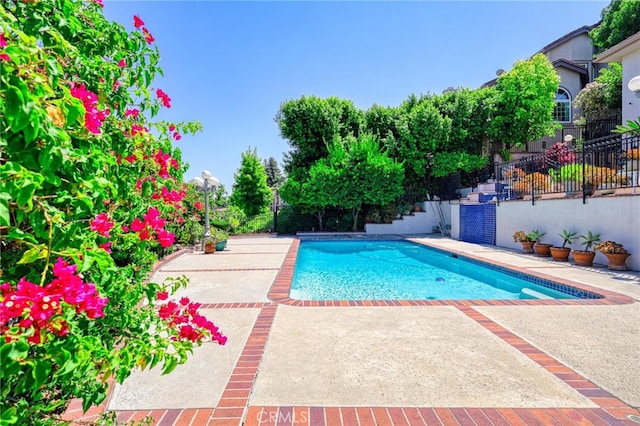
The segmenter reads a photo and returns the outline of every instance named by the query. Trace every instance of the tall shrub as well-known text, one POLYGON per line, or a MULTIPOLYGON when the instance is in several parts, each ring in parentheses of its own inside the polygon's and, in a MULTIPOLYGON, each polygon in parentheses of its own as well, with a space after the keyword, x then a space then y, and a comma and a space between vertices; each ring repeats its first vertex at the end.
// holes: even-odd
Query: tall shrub
POLYGON ((136 29, 129 34, 121 25, 106 20, 102 12, 102 1, 51 0, 47 1, 11 1, 0 4, 0 188, 1 281, 0 288, 0 383, 1 424, 54 424, 71 398, 82 398, 85 409, 104 400, 109 377, 122 382, 134 368, 161 365, 165 374, 184 361, 194 345, 209 337, 223 345, 226 339, 210 321, 198 313, 198 305, 185 298, 178 303, 168 300, 169 294, 186 282, 184 278, 162 283, 144 282, 159 252, 171 248, 175 240, 174 230, 181 225, 185 189, 181 180, 185 166, 172 142, 200 128, 194 123, 175 124, 150 121, 161 108, 170 108, 172 99, 159 87, 152 86, 160 55, 152 34, 139 16, 132 17, 136 29))

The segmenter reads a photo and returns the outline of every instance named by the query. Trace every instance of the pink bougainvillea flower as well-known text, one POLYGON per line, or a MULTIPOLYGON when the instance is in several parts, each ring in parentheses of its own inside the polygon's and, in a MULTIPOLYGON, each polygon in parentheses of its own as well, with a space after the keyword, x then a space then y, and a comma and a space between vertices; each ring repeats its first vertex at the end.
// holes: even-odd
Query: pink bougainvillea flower
POLYGON ((162 102, 165 107, 170 108, 171 106, 170 104, 171 100, 169 96, 161 89, 157 89, 156 92, 157 97, 161 99, 162 102))
POLYGON ((10 61, 10 56, 7 54, 3 54, 5 53, 1 54, 0 55, 0 60, 5 61, 10 61))
POLYGON ((98 246, 99 248, 104 250, 108 253, 109 253, 113 252, 111 250, 112 242, 109 242, 102 244, 98 246))
POLYGON ((103 0, 93 0, 93 2, 97 4, 101 7, 103 8, 104 7, 103 0))
POLYGON ((134 15, 133 20, 134 18, 134 24, 135 28, 139 29, 145 25, 144 21, 142 21, 138 15, 134 15))
POLYGON ((168 129, 169 129, 170 133, 171 132, 175 131, 176 128, 174 124, 171 124, 168 129))
POLYGON ((128 161, 128 162, 133 164, 137 159, 137 156, 135 154, 131 154, 124 158, 128 161))
POLYGON ((173 133, 173 137, 176 141, 180 140, 182 136, 177 132, 177 131, 173 133))
POLYGON ((74 85, 70 90, 71 95, 81 101, 85 109, 85 126, 91 133, 99 134, 100 132, 99 128, 110 112, 107 110, 99 111, 97 107, 98 103, 97 95, 86 89, 84 83, 80 85, 74 85))
POLYGON ((118 62, 118 66, 121 67, 126 67, 127 65, 126 61, 123 59, 122 59, 118 62))
POLYGON ((139 232, 143 230, 145 228, 146 224, 138 218, 135 218, 131 224, 130 227, 131 230, 135 232, 139 232))
POLYGON ((159 229, 157 232, 158 242, 160 243, 161 247, 166 248, 170 247, 174 242, 175 240, 175 235, 172 233, 163 229, 159 229))
POLYGON ((91 221, 90 225, 90 229, 99 233, 102 237, 110 238, 109 232, 114 226, 114 222, 109 220, 109 216, 105 213, 102 213, 98 215, 97 214, 96 218, 91 221))
POLYGON ((193 205, 195 209, 200 210, 200 211, 204 210, 204 204, 202 202, 198 201, 195 201, 193 205))
POLYGON ((130 116, 134 118, 134 119, 138 118, 139 114, 139 110, 135 108, 131 109, 127 109, 125 112, 125 117, 129 117, 130 116))
POLYGON ((4 32, 0 33, 0 47, 5 47, 7 46, 7 42, 4 35, 4 32))
POLYGON ((146 27, 143 27, 142 31, 146 42, 149 44, 153 43, 155 40, 155 39, 150 33, 146 27))
POLYGON ((151 240, 151 238, 152 238, 148 228, 143 228, 138 234, 140 241, 144 241, 151 240))
POLYGON ((167 300, 169 295, 168 296, 168 292, 164 291, 157 293, 157 298, 160 300, 167 300))

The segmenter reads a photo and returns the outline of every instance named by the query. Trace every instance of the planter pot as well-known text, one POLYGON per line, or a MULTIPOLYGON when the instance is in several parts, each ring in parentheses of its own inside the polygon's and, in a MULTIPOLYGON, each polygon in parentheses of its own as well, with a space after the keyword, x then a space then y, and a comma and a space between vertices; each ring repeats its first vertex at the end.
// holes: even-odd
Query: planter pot
POLYGON ((550 244, 541 243, 537 243, 534 245, 534 249, 538 257, 550 257, 551 255, 550 248, 551 250, 552 245, 550 244))
POLYGON ((522 251, 525 253, 534 253, 534 249, 533 247, 535 243, 532 241, 523 241, 521 242, 522 246, 522 251))
POLYGON ((216 243, 210 242, 212 243, 205 243, 204 253, 207 254, 211 254, 215 252, 216 248, 216 243))
POLYGON ((573 257, 576 265, 585 266, 593 266, 593 260, 595 256, 596 252, 589 251, 573 250, 573 257))
POLYGON ((215 243, 215 250, 218 251, 222 251, 226 248, 227 242, 227 240, 222 240, 224 241, 219 241, 215 243))
POLYGON ((629 253, 602 253, 607 257, 609 261, 608 265, 608 269, 613 270, 627 270, 625 262, 630 255, 629 253))
POLYGON ((553 260, 567 262, 570 254, 571 250, 570 248, 555 247, 551 247, 550 250, 553 260))

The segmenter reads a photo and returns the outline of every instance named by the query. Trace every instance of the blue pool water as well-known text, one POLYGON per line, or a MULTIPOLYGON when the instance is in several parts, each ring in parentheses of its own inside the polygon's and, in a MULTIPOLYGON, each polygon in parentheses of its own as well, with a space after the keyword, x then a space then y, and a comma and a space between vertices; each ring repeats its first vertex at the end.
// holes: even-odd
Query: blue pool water
POLYGON ((289 297, 300 300, 406 300, 439 299, 534 299, 541 298, 568 299, 577 298, 572 295, 551 289, 460 258, 454 257, 446 253, 406 241, 301 241, 289 297))

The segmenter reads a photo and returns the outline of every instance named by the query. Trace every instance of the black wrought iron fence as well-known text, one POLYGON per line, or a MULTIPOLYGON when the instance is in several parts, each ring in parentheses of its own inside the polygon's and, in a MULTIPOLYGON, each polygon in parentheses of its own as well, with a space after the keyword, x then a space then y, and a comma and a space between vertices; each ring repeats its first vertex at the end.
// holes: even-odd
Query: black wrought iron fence
POLYGON ((586 124, 581 124, 565 123, 556 131, 554 135, 546 136, 536 140, 527 142, 525 145, 511 148, 511 153, 539 153, 543 152, 558 142, 563 142, 567 136, 571 136, 572 144, 576 144, 582 141, 595 139, 603 137, 609 136, 619 123, 621 125, 621 116, 614 116, 610 118, 599 120, 593 120, 586 124))
POLYGON ((587 196, 621 193, 640 187, 640 136, 611 135, 571 146, 563 143, 553 145, 543 153, 497 165, 497 177, 504 184, 499 186, 498 200, 512 200, 526 198, 533 200, 552 193, 557 197, 582 197, 584 201, 587 196))

